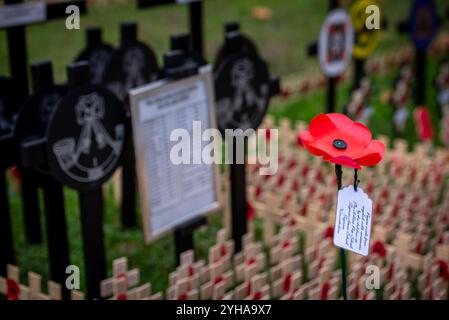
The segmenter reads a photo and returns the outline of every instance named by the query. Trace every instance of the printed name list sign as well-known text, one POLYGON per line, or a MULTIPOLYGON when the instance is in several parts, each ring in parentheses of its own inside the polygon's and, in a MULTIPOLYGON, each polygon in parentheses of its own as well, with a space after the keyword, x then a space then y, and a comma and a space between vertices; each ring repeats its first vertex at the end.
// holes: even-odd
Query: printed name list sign
POLYGON ((334 244, 337 246, 364 256, 368 255, 370 246, 372 207, 372 201, 364 191, 358 187, 356 192, 353 186, 348 186, 338 191, 338 195, 336 217, 336 222, 334 232, 334 244))
POLYGON ((195 124, 201 123, 201 130, 215 128, 214 98, 212 92, 212 81, 210 68, 206 68, 198 75, 173 82, 165 81, 160 81, 130 91, 131 101, 131 109, 138 176, 145 236, 147 243, 160 237, 175 227, 192 219, 212 212, 220 208, 218 176, 218 167, 214 164, 207 164, 200 161, 194 161, 196 157, 192 149, 201 151, 208 142, 198 142, 194 139, 197 128, 195 124), (180 141, 170 141, 170 136, 175 129, 184 129, 193 139, 190 151, 190 161, 178 163, 170 157, 173 146, 180 141))
POLYGON ((35 2, 13 4, 5 5, 0 8, 0 28, 12 27, 17 26, 25 25, 42 22, 46 20, 46 3, 41 1, 35 2))

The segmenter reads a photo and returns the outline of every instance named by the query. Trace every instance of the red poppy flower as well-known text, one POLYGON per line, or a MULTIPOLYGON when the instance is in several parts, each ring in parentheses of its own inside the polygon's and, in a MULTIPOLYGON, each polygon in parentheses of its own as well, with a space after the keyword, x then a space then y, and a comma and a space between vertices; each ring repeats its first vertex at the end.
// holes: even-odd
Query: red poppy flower
POLYGON ((254 219, 255 215, 255 210, 253 206, 248 202, 247 205, 247 207, 246 220, 250 220, 254 219))
POLYGON ((437 263, 439 267, 440 272, 440 276, 446 281, 449 281, 449 269, 448 265, 445 261, 441 260, 438 260, 437 263))
POLYGON ((331 227, 328 227, 325 231, 323 236, 325 239, 328 238, 332 239, 334 234, 334 227, 330 226, 331 227))
POLYGON ((417 133, 419 137, 422 141, 427 141, 432 139, 433 132, 431 118, 430 114, 427 108, 424 107, 420 107, 415 110, 415 118, 417 130, 417 133))
POLYGON ((121 301, 128 300, 128 298, 127 294, 123 293, 122 293, 117 296, 117 300, 121 301))
POLYGON ((292 278, 292 274, 290 273, 288 273, 285 277, 283 281, 283 290, 284 292, 288 292, 290 290, 290 286, 292 281, 291 282, 292 278))
POLYGON ((300 137, 305 147, 315 156, 322 156, 323 160, 344 166, 356 169, 361 169, 361 166, 373 166, 380 162, 383 157, 384 151, 384 146, 382 142, 377 140, 373 140, 370 130, 364 125, 354 121, 342 114, 331 113, 327 114, 321 114, 312 119, 309 127, 309 131, 304 131, 300 133, 300 137))
POLYGON ((330 288, 330 284, 327 282, 325 282, 322 286, 320 295, 320 299, 322 300, 326 300, 328 299, 328 295, 330 288))
POLYGON ((376 253, 382 258, 386 256, 386 249, 384 245, 381 241, 376 241, 372 246, 372 253, 376 253))
POLYGON ((10 300, 18 300, 19 298, 20 289, 16 281, 15 281, 11 279, 7 279, 7 299, 10 300))

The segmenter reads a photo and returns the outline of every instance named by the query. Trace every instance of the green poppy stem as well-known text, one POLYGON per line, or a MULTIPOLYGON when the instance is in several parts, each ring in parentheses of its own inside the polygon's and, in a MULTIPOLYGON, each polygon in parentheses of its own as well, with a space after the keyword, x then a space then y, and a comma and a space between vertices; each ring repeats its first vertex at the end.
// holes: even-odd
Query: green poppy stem
MULTIPOLYGON (((345 250, 342 248, 340 248, 340 260, 341 264, 342 280, 342 291, 343 299, 347 301, 347 297, 346 268, 346 259, 345 250)), ((337 179, 338 192, 342 187, 342 169, 341 165, 335 165, 335 171, 337 179)))

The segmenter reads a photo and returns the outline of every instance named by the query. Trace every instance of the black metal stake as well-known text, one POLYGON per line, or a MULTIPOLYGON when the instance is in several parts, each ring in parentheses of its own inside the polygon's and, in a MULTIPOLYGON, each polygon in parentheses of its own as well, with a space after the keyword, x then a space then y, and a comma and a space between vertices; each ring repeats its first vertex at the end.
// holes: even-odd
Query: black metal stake
MULTIPOLYGON (((237 150, 236 141, 235 139, 233 142, 232 162, 230 165, 230 178, 231 194, 232 234, 235 245, 235 252, 240 252, 242 248, 242 236, 247 233, 247 211, 246 186, 246 172, 245 163, 241 164, 237 163, 237 152, 241 152, 241 150, 237 150)), ((246 155, 247 140, 245 137, 245 153, 246 155)))
MULTIPOLYGON (((342 248, 340 248, 340 258, 342 277, 342 289, 343 299, 347 301, 347 286, 346 277, 347 279, 346 272, 346 259, 345 250, 342 248)), ((337 179, 337 193, 342 187, 342 169, 341 165, 335 165, 335 171, 337 179)))
POLYGON ((66 268, 70 265, 69 250, 69 246, 65 214, 64 205, 63 189, 60 183, 59 183, 50 177, 46 177, 43 183, 45 208, 47 240, 49 261, 50 265, 50 278, 63 286, 63 298, 68 300, 70 296, 69 292, 64 285, 67 275, 65 272, 66 268))
POLYGON ((185 223, 180 225, 176 228, 174 233, 175 239, 175 246, 176 262, 178 266, 180 263, 180 256, 184 251, 190 250, 194 248, 194 243, 193 232, 199 227, 206 224, 206 218, 202 217, 198 217, 185 223))
POLYGON ((422 50, 417 48, 415 52, 417 57, 415 57, 416 61, 415 67, 416 83, 415 102, 417 106, 425 105, 426 101, 426 64, 427 60, 426 55, 426 50, 422 50))
MULTIPOLYGON (((61 184, 54 179, 50 174, 40 174, 39 177, 43 189, 46 221, 46 227, 48 252, 50 267, 50 278, 54 281, 62 285, 65 283, 66 275, 65 270, 70 263, 69 252, 69 246, 64 204, 63 188, 61 184)), ((52 66, 50 62, 34 63, 31 68, 32 72, 33 84, 34 91, 38 91, 41 87, 43 89, 54 86, 52 66)), ((70 295, 69 291, 63 286, 63 299, 69 299, 70 295)), ((43 163, 44 159, 39 160, 43 163)))
MULTIPOLYGON (((106 259, 104 242, 103 223, 103 197, 101 187, 87 191, 79 191, 78 195, 79 199, 83 245, 84 261, 85 265, 87 286, 86 290, 87 298, 91 299, 100 298, 100 282, 106 278, 106 259)), ((73 63, 68 68, 68 72, 69 90, 73 90, 87 83, 89 78, 89 67, 87 63, 73 63)))
MULTIPOLYGON (((123 158, 122 175, 122 186, 121 191, 122 195, 121 200, 121 223, 123 228, 131 228, 136 226, 136 187, 137 189, 136 180, 136 163, 134 151, 134 147, 132 139, 129 139, 126 144, 123 158)), ((137 41, 137 24, 134 22, 126 22, 121 24, 121 45, 123 45, 137 41)))
POLYGON ((366 60, 364 59, 354 59, 354 74, 352 90, 359 88, 361 81, 365 76, 365 64, 366 60))
POLYGON ((196 1, 198 2, 193 2, 189 4, 189 13, 190 27, 190 31, 192 38, 192 42, 193 50, 202 58, 204 58, 203 35, 203 5, 202 1, 196 1))
POLYGON ((333 77, 329 77, 328 79, 327 77, 327 102, 326 100, 327 106, 327 113, 331 113, 335 112, 336 98, 336 85, 337 79, 333 77))
MULTIPOLYGON (((8 45, 10 72, 11 76, 17 81, 19 94, 21 102, 25 101, 29 93, 28 74, 28 65, 26 41, 25 30, 25 26, 14 26, 6 29, 8 45)), ((21 193, 22 197, 25 229, 25 236, 28 242, 34 244, 42 242, 42 238, 40 220, 40 214, 38 202, 37 191, 38 186, 35 181, 35 177, 29 170, 25 170, 19 166, 21 178, 21 193)), ((24 0, 5 0, 5 5, 22 3, 24 0)))
POLYGON ((87 192, 79 192, 79 201, 81 220, 84 260, 86 273, 86 282, 87 284, 86 291, 88 299, 100 298, 100 282, 106 278, 106 261, 103 228, 103 197, 101 188, 87 192))
POLYGON ((126 142, 125 151, 123 156, 122 177, 122 181, 121 214, 121 224, 123 228, 131 228, 137 226, 136 211, 136 176, 135 161, 134 147, 132 139, 126 142))

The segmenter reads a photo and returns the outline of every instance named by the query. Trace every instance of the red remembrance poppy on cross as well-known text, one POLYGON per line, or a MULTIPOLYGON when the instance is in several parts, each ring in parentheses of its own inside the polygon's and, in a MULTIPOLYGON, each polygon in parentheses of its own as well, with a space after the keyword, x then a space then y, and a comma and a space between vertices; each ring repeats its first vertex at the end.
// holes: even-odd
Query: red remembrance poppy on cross
POLYGON ((365 125, 353 121, 345 115, 336 113, 331 113, 327 114, 321 114, 312 119, 310 123, 309 130, 300 132, 300 138, 307 149, 315 156, 322 156, 323 160, 344 166, 356 169, 361 169, 361 166, 373 166, 380 162, 384 154, 384 146, 382 142, 377 140, 372 139, 372 135, 369 129, 365 125))
POLYGON ((15 281, 11 279, 7 279, 7 299, 10 300, 17 300, 19 299, 20 289, 16 281, 15 281))

